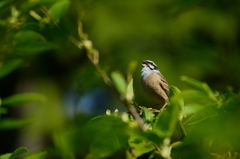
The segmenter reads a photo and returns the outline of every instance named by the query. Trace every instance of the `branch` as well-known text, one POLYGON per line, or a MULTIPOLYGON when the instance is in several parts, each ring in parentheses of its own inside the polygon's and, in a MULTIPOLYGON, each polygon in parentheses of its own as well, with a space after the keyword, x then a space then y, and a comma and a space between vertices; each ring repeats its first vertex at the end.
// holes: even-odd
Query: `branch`
POLYGON ((126 98, 126 97, 119 92, 112 81, 109 77, 103 70, 99 64, 99 53, 95 48, 94 50, 92 42, 88 39, 87 33, 86 35, 83 31, 82 23, 80 21, 78 24, 78 32, 81 39, 80 43, 79 41, 78 41, 74 38, 70 36, 69 39, 74 45, 85 52, 88 58, 96 69, 102 78, 104 82, 113 92, 118 98, 125 106, 127 109, 135 119, 137 121, 138 125, 143 132, 144 130, 144 122, 142 118, 140 116, 136 109, 126 98))

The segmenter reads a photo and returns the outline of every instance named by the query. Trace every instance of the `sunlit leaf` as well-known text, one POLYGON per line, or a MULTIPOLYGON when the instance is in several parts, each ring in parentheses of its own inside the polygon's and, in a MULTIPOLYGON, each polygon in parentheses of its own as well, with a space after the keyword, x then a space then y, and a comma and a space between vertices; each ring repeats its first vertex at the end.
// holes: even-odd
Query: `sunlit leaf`
POLYGON ((132 101, 134 97, 133 84, 133 79, 131 79, 131 80, 127 86, 126 95, 127 102, 128 101, 132 101))
POLYGON ((204 110, 199 111, 188 118, 184 123, 186 125, 192 125, 200 122, 206 119, 211 117, 219 115, 218 114, 216 107, 215 109, 211 107, 207 107, 203 109, 204 110))
POLYGON ((143 107, 142 110, 144 120, 148 121, 149 122, 153 122, 153 121, 155 117, 155 116, 152 112, 152 111, 145 107, 143 107))
POLYGON ((12 60, 10 61, 9 61, 3 64, 0 68, 0 78, 4 77, 5 76, 13 71, 23 64, 23 61, 21 60, 12 60))
POLYGON ((186 116, 196 113, 201 110, 205 108, 201 105, 196 103, 192 103, 185 106, 187 107, 181 112, 181 115, 188 115, 186 116))
POLYGON ((166 105, 165 111, 164 109, 161 113, 160 112, 156 118, 156 120, 153 127, 153 131, 157 133, 159 136, 164 137, 170 137, 174 131, 179 117, 179 113, 180 107, 177 105, 172 104, 170 103, 167 107, 166 105))
POLYGON ((171 144, 172 149, 173 148, 178 147, 182 145, 182 142, 181 141, 177 141, 171 144))
POLYGON ((136 157, 138 157, 142 155, 155 149, 155 147, 154 145, 151 141, 147 140, 143 139, 145 138, 141 138, 138 136, 131 136, 129 140, 129 143, 132 149, 133 152, 134 150, 134 155, 135 153, 136 157))
POLYGON ((11 154, 12 155, 8 158, 10 159, 14 159, 19 157, 27 153, 28 153, 28 149, 24 147, 21 147, 17 149, 11 154))
POLYGON ((45 155, 48 153, 46 152, 39 152, 41 153, 34 154, 27 157, 24 159, 44 159, 45 155))
MULTIPOLYGON (((170 98, 171 98, 181 93, 181 91, 176 87, 172 85, 171 85, 169 93, 170 98)), ((179 97, 177 100, 178 103, 182 111, 183 110, 185 109, 184 105, 184 101, 183 98, 179 97)))
POLYGON ((2 99, 2 105, 4 106, 8 106, 17 105, 24 104, 32 102, 44 102, 46 100, 45 96, 41 95, 43 94, 31 93, 26 93, 24 94, 19 94, 15 95, 5 98, 2 99))
POLYGON ((49 10, 49 12, 54 19, 59 20, 67 11, 70 5, 70 1, 66 0, 59 0, 58 2, 57 0, 55 4, 54 2, 54 4, 49 10))
POLYGON ((111 77, 117 89, 121 94, 125 94, 127 88, 127 84, 126 81, 123 76, 120 72, 115 71, 111 73, 111 77))
POLYGON ((214 93, 212 91, 207 84, 196 80, 185 76, 182 76, 181 79, 182 80, 186 82, 191 86, 196 89, 201 91, 205 94, 207 95, 213 99, 215 99, 214 93))
POLYGON ((4 154, 0 156, 0 159, 9 159, 11 155, 11 153, 6 153, 8 154, 4 154))
POLYGON ((202 92, 198 90, 185 90, 180 93, 180 94, 175 97, 174 96, 174 100, 178 100, 182 98, 184 99, 185 103, 198 103, 200 105, 205 106, 216 104, 217 107, 217 103, 209 98, 209 96, 208 96, 202 92))
POLYGON ((136 152, 136 155, 139 156, 143 154, 151 151, 155 149, 156 149, 155 145, 161 145, 164 139, 165 138, 160 138, 157 134, 152 131, 144 131, 146 132, 140 131, 133 131, 135 132, 131 133, 129 140, 130 147, 133 148, 133 151, 136 152))

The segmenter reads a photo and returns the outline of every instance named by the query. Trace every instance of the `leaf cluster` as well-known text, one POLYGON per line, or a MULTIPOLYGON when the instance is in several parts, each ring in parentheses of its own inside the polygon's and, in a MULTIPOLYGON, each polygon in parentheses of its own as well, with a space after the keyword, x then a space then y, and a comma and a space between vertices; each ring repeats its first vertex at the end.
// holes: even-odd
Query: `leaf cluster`
MULTIPOLYGON (((218 92, 214 92, 207 84, 185 76, 181 78, 185 82, 190 85, 193 89, 180 91, 177 87, 172 86, 170 90, 170 102, 165 110, 159 113, 154 113, 154 110, 138 105, 134 100, 133 78, 132 75, 136 67, 136 62, 130 62, 126 77, 119 71, 114 71, 110 73, 110 77, 100 66, 99 61, 99 53, 93 46, 93 44, 83 32, 82 24, 79 21, 78 30, 78 38, 76 39, 71 36, 63 36, 83 51, 103 80, 105 84, 109 86, 126 107, 128 112, 120 113, 117 111, 112 114, 108 110, 107 115, 97 116, 85 123, 83 127, 76 122, 69 124, 65 124, 63 128, 52 131, 51 138, 53 142, 53 150, 49 152, 55 151, 55 156, 63 158, 85 158, 89 159, 106 158, 114 158, 120 156, 119 158, 136 158, 140 157, 155 158, 193 158, 193 156, 201 156, 198 158, 239 158, 240 144, 240 129, 238 125, 240 109, 239 110, 240 100, 239 95, 229 92, 222 94, 218 92), (181 137, 174 139, 176 131, 181 137)), ((50 51, 56 49, 57 45, 41 34, 42 30, 56 27, 60 31, 60 20, 68 10, 70 6, 70 0, 57 0, 27 1, 26 3, 16 2, 12 0, 0 2, 1 21, 0 21, 2 37, 0 53, 0 79, 4 78, 16 70, 26 65, 27 59, 45 51, 50 51)), ((1 98, 0 107, 0 131, 5 130, 21 128, 33 122, 28 119, 24 119, 6 118, 1 116, 8 114, 9 109, 15 106, 19 106, 30 103, 41 103, 45 102, 47 97, 45 95, 36 93, 26 93, 22 94, 15 94, 7 97, 1 98)), ((38 153, 25 157, 28 152, 27 148, 20 148, 11 153, 1 155, 0 159, 28 158, 26 159, 34 158, 39 159, 45 156, 45 152, 38 153)))

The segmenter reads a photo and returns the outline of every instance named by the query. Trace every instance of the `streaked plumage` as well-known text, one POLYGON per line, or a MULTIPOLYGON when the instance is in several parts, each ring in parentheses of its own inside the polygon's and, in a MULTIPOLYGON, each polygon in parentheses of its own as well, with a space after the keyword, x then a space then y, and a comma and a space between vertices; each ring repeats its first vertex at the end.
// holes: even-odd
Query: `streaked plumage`
POLYGON ((169 100, 168 98, 169 88, 168 84, 166 80, 161 73, 158 68, 156 64, 152 61, 148 60, 144 60, 142 64, 141 77, 141 84, 143 88, 147 95, 164 108, 167 104, 169 100))
MULTIPOLYGON (((141 74, 141 84, 146 94, 156 102, 162 106, 160 110, 160 112, 164 109, 167 104, 168 104, 169 100, 168 93, 169 95, 169 86, 166 80, 162 74, 161 73, 157 66, 153 61, 147 60, 143 60, 141 74)), ((179 130, 179 133, 182 139, 187 136, 186 132, 181 122, 181 121, 178 120, 177 130, 179 130)))

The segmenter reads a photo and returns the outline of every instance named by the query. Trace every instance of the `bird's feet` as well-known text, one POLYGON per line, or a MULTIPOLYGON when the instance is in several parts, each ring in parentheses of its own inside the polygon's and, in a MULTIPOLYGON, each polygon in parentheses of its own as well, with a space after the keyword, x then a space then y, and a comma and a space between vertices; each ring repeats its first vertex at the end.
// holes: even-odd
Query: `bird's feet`
POLYGON ((165 103, 159 111, 160 112, 162 112, 168 104, 169 103, 165 103))

